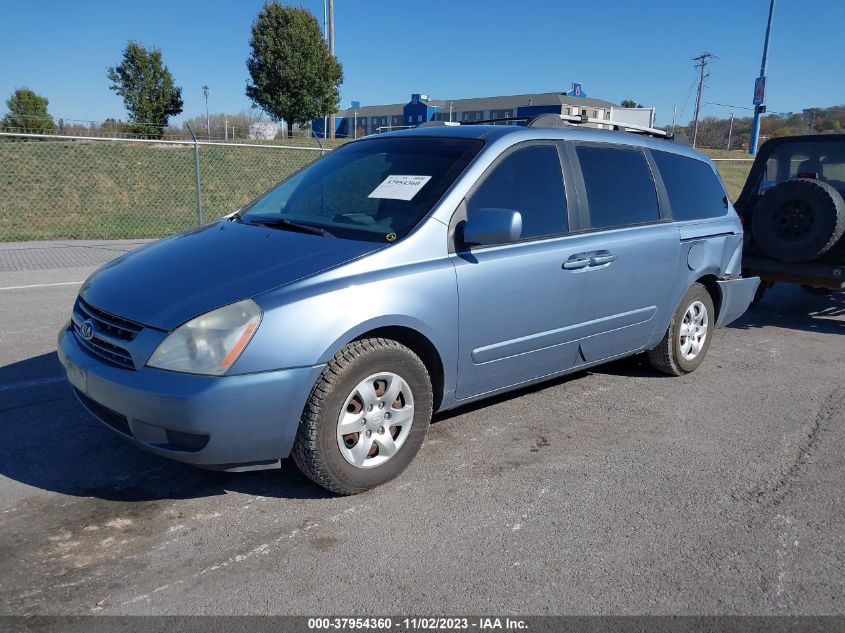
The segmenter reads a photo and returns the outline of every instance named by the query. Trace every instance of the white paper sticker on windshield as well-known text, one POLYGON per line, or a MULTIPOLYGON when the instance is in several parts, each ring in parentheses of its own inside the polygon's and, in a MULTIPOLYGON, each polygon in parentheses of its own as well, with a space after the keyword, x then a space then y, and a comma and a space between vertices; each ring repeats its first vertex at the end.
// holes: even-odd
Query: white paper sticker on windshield
POLYGON ((419 191, 431 178, 431 176, 407 175, 390 175, 382 182, 369 194, 369 198, 402 200, 407 201, 411 200, 419 191))

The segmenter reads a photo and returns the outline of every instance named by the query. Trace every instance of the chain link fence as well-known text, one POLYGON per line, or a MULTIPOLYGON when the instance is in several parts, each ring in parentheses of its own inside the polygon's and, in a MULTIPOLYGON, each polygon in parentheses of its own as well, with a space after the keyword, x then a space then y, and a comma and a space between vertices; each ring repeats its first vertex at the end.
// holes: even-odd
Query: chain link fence
POLYGON ((0 241, 75 239, 130 239, 159 237, 191 228, 201 223, 213 221, 239 208, 285 177, 319 157, 325 151, 313 141, 304 140, 302 145, 282 145, 263 143, 229 143, 76 137, 0 132, 0 241))

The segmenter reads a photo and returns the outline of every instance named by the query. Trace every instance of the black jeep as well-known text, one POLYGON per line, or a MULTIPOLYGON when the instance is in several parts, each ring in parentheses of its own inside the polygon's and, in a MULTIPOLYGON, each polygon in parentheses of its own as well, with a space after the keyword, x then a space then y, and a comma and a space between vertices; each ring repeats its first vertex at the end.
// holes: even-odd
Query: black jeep
POLYGON ((845 134, 784 137, 770 140, 761 146, 735 207, 744 223, 746 239, 743 261, 744 275, 761 277, 755 302, 759 301, 767 288, 777 281, 799 284, 809 292, 818 294, 845 289, 845 156, 845 134))

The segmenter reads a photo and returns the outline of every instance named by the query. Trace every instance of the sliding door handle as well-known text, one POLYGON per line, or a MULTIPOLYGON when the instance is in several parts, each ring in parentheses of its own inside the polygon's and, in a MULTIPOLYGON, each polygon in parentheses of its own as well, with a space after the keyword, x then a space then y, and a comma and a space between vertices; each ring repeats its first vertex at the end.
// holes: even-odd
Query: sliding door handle
POLYGON ((577 254, 570 257, 562 264, 562 268, 568 270, 572 270, 584 268, 590 265, 590 258, 584 253, 577 254))

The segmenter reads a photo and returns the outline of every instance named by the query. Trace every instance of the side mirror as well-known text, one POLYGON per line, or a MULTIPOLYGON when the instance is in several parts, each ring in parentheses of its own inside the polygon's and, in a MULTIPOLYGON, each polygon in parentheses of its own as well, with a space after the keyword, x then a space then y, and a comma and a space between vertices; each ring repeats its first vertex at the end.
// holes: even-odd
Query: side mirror
POLYGON ((509 243, 518 240, 522 232, 522 217, 520 212, 515 210, 499 208, 483 208, 473 213, 466 222, 463 228, 463 242, 468 245, 489 245, 509 243))

